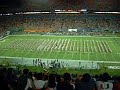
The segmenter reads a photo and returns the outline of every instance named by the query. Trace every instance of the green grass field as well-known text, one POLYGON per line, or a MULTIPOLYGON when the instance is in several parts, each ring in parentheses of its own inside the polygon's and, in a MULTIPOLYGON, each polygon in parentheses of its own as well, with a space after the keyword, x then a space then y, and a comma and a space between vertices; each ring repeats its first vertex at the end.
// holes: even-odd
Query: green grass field
MULTIPOLYGON (((81 75, 85 73, 89 73, 91 75, 97 75, 95 74, 99 75, 104 73, 105 72, 109 73, 111 75, 120 75, 120 70, 118 69, 112 69, 106 68, 105 70, 105 66, 120 66, 120 63, 99 63, 100 69, 101 70, 91 69, 81 69, 67 68, 56 68, 52 69, 48 68, 50 69, 46 68, 47 71, 48 69, 49 73, 56 73, 62 75, 66 72, 68 72, 72 74, 80 74, 81 75)), ((3 67, 12 68, 10 67, 15 68, 17 66, 19 66, 19 69, 22 70, 26 68, 33 72, 44 72, 44 69, 42 67, 38 66, 28 66, 19 64, 15 65, 10 62, 14 62, 14 60, 10 58, 2 58, 2 60, 1 58, 2 62, 0 62, 0 65, 3 65, 3 67)), ((19 63, 19 60, 18 61, 19 63)))
POLYGON ((17 35, 13 36, 10 36, 0 41, 0 56, 11 57, 18 57, 35 58, 54 59, 62 59, 79 60, 83 60, 102 61, 120 61, 120 37, 86 37, 68 36, 50 36, 32 35, 17 35))

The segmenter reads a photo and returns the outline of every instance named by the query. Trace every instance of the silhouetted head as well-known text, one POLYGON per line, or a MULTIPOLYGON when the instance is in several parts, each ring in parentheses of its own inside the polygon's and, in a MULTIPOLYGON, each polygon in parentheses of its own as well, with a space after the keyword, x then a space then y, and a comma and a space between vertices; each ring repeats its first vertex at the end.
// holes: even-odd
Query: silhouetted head
POLYGON ((50 74, 49 77, 48 81, 48 85, 50 88, 54 88, 56 85, 56 78, 54 74, 50 74))
POLYGON ((24 69, 23 71, 23 75, 28 75, 29 71, 29 69, 24 69))
POLYGON ((91 78, 89 74, 87 73, 85 74, 84 74, 81 80, 83 82, 89 82, 91 78))
POLYGON ((71 79, 71 75, 68 73, 64 73, 63 77, 64 79, 64 81, 70 81, 71 79))
POLYGON ((106 81, 110 80, 110 77, 108 73, 103 73, 102 77, 102 81, 106 81))
POLYGON ((43 78, 43 74, 41 73, 37 73, 35 77, 37 80, 42 80, 43 78))
POLYGON ((4 77, 4 72, 1 68, 0 71, 0 81, 4 79, 5 75, 4 77))
POLYGON ((13 68, 8 68, 7 72, 9 76, 10 75, 13 73, 13 68))

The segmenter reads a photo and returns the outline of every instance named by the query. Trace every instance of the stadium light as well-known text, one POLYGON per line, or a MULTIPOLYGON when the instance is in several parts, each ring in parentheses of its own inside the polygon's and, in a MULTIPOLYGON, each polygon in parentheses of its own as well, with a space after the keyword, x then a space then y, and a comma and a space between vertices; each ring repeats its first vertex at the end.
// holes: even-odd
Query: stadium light
POLYGON ((57 11, 63 11, 61 10, 54 10, 57 11))
POLYGON ((23 12, 18 12, 20 13, 14 13, 17 14, 23 14, 23 12))
POLYGON ((69 12, 73 12, 75 10, 66 10, 69 12))
POLYGON ((26 12, 22 14, 34 14, 45 13, 52 13, 50 12, 26 12))
POLYGON ((104 14, 120 14, 120 12, 95 12, 93 13, 104 14))
POLYGON ((70 13, 79 14, 81 12, 54 12, 57 13, 70 13))
POLYGON ((9 13, 5 14, 1 14, 6 16, 9 15, 7 16, 12 15, 14 15, 12 13, 9 13))
POLYGON ((42 13, 52 13, 50 12, 39 12, 42 13))
POLYGON ((37 14, 41 12, 39 12, 25 12, 22 14, 37 14))
POLYGON ((82 9, 79 11, 85 12, 88 10, 86 9, 82 9))

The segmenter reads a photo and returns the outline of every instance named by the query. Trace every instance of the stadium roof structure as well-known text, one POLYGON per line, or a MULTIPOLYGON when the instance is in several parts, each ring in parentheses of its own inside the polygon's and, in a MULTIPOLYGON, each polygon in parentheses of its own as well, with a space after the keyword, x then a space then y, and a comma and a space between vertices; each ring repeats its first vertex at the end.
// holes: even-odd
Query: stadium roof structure
POLYGON ((5 13, 16 12, 20 12, 35 11, 46 11, 53 12, 55 10, 78 10, 85 9, 89 11, 112 11, 116 12, 120 11, 120 0, 0 0, 0 13, 5 13))

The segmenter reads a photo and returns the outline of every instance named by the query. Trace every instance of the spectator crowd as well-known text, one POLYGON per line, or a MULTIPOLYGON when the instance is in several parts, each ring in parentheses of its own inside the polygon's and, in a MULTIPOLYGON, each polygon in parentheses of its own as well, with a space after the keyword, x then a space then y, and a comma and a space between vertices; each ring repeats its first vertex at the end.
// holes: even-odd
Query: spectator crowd
POLYGON ((50 14, 42 14, 40 15, 23 15, 1 16, 1 22, 0 26, 1 26, 0 32, 5 31, 12 30, 20 28, 23 28, 25 30, 44 30, 60 32, 68 32, 68 29, 77 29, 77 33, 85 34, 87 32, 107 32, 105 31, 112 32, 120 32, 120 25, 119 16, 103 15, 64 15, 58 14, 60 15, 50 14))
POLYGON ((47 71, 45 69, 43 73, 34 72, 30 72, 29 69, 24 69, 22 70, 10 68, 6 68, 1 66, 0 69, 0 86, 2 89, 3 90, 120 90, 120 76, 111 76, 107 73, 104 73, 100 75, 91 76, 90 74, 86 73, 82 75, 76 74, 75 76, 74 74, 64 73, 63 75, 59 75, 54 73, 50 73, 47 71))

